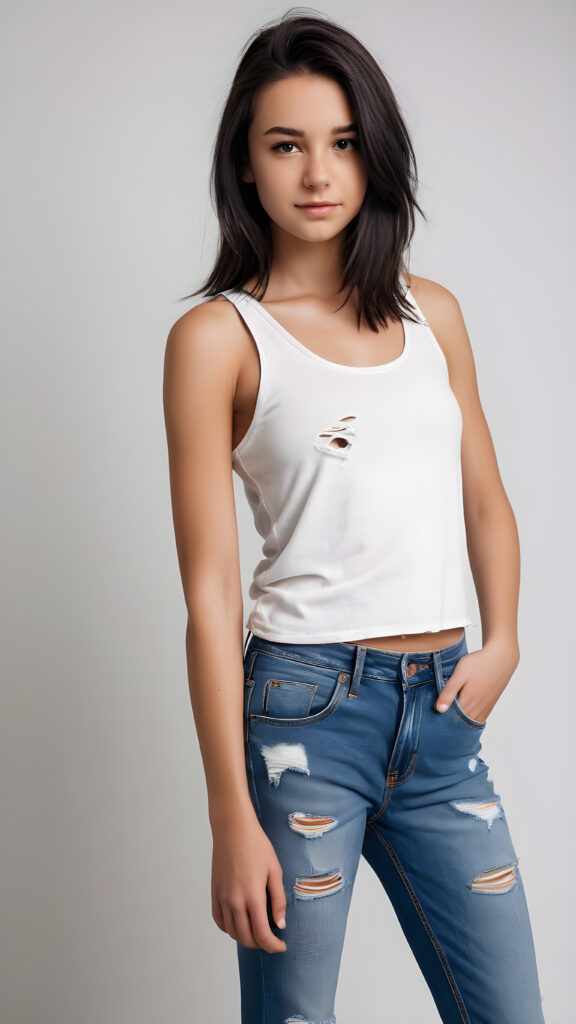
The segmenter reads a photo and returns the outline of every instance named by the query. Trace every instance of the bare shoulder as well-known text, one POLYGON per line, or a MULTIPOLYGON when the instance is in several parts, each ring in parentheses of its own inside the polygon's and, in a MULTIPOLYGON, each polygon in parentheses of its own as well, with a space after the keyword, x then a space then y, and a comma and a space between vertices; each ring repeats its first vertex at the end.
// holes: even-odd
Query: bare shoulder
POLYGON ((192 437, 204 436, 209 423, 211 440, 220 445, 220 451, 231 449, 230 432, 236 394, 247 342, 245 337, 247 330, 233 303, 224 297, 217 296, 194 306, 177 319, 170 329, 165 346, 163 388, 163 400, 170 442, 173 447, 183 444, 190 445, 192 437))
POLYGON ((198 304, 179 317, 171 327, 167 341, 167 353, 173 351, 175 355, 195 359, 207 359, 218 363, 223 362, 229 365, 231 370, 237 370, 244 350, 246 330, 233 304, 223 296, 217 296, 198 304))
POLYGON ((454 293, 443 285, 430 279, 409 275, 409 288, 443 351, 450 369, 459 361, 472 358, 471 346, 460 304, 454 293))
POLYGON ((238 356, 236 310, 228 300, 215 297, 197 305, 182 315, 172 326, 167 338, 164 367, 163 396, 169 463, 170 487, 177 547, 182 579, 189 610, 209 604, 214 595, 226 594, 236 610, 242 603, 232 469, 233 402, 237 377, 238 356))
POLYGON ((409 274, 409 287, 416 301, 427 318, 429 313, 433 316, 441 315, 447 311, 455 312, 460 307, 457 298, 448 288, 433 280, 409 274))

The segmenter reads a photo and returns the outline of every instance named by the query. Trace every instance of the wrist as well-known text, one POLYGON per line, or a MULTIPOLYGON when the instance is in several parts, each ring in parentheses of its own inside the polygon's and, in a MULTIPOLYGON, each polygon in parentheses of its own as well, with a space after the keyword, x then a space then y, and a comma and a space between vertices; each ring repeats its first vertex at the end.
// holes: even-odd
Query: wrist
POLYGON ((228 831, 236 826, 244 826, 258 821, 257 816, 249 796, 246 800, 224 801, 211 805, 209 809, 209 820, 213 834, 218 833, 224 830, 228 831))
POLYGON ((498 634, 488 637, 482 644, 483 649, 499 652, 498 654, 518 663, 520 659, 520 653, 518 637, 508 634, 498 634))

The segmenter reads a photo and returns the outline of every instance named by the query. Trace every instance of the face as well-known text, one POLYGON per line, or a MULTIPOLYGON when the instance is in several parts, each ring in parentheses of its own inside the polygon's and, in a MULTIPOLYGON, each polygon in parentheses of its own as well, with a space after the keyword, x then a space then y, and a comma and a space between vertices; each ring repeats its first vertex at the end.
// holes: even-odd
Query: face
POLYGON ((273 232, 285 232, 302 240, 323 241, 334 237, 356 216, 362 204, 368 181, 357 147, 358 132, 350 127, 354 120, 354 112, 342 87, 332 79, 320 75, 302 74, 268 84, 261 88, 256 98, 255 115, 248 131, 249 166, 242 174, 243 181, 254 182, 260 202, 272 221, 273 232), (324 209, 304 207, 314 201, 333 204, 324 209))

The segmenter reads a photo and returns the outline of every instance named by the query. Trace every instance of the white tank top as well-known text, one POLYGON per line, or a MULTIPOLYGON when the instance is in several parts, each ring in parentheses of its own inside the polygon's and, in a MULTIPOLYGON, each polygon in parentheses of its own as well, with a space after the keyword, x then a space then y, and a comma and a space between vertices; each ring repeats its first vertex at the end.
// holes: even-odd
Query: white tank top
POLYGON ((253 336, 260 357, 260 383, 254 415, 248 431, 232 452, 232 467, 242 480, 257 530, 264 540, 261 560, 255 569, 248 594, 255 603, 244 625, 256 635, 272 640, 299 643, 330 642, 443 629, 473 623, 464 577, 468 564, 461 480, 461 410, 451 387, 444 353, 409 290, 405 293, 419 320, 417 324, 403 318, 405 344, 401 356, 380 366, 359 367, 337 364, 314 353, 290 334, 255 298, 240 288, 219 292, 233 302, 253 336))

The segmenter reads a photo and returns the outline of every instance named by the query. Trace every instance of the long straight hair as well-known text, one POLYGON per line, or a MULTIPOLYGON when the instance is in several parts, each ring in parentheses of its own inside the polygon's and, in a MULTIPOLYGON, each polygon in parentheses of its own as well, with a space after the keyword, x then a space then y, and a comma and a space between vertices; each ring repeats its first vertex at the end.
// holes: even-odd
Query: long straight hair
POLYGON ((427 220, 416 200, 417 175, 415 154, 398 105, 384 72, 361 42, 345 29, 328 18, 290 13, 293 7, 278 20, 258 30, 247 40, 222 112, 212 157, 210 192, 221 232, 215 265, 200 288, 183 298, 192 298, 201 293, 210 298, 222 290, 240 288, 249 277, 257 276, 253 297, 260 300, 268 284, 273 253, 269 217, 260 202, 253 182, 242 182, 241 172, 248 162, 247 132, 254 116, 256 95, 265 84, 305 73, 323 75, 339 83, 348 96, 358 128, 357 148, 367 174, 368 184, 362 206, 345 230, 343 245, 343 272, 340 291, 349 288, 343 306, 355 287, 358 299, 358 327, 364 321, 373 331, 403 317, 413 320, 413 307, 408 305, 400 278, 408 273, 403 256, 414 234, 414 209, 427 220))

